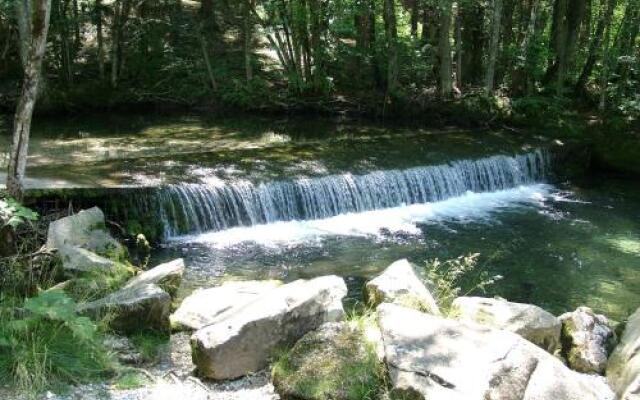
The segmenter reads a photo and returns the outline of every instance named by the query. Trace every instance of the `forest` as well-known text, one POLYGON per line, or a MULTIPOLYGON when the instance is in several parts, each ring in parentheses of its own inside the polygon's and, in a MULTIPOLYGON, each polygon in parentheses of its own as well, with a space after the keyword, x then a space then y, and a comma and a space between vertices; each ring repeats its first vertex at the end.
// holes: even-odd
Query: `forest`
MULTIPOLYGON (((474 123, 508 108, 526 117, 539 109, 577 109, 612 113, 635 119, 639 111, 639 51, 640 3, 635 0, 246 0, 51 0, 49 28, 37 112, 76 112, 151 105, 208 110, 232 107, 236 109, 274 111, 314 110, 330 113, 344 111, 378 117, 398 117, 424 114, 436 121, 453 113, 471 114, 474 123)), ((24 23, 12 0, 1 0, 0 5, 0 107, 12 112, 18 97, 25 54, 24 23)))

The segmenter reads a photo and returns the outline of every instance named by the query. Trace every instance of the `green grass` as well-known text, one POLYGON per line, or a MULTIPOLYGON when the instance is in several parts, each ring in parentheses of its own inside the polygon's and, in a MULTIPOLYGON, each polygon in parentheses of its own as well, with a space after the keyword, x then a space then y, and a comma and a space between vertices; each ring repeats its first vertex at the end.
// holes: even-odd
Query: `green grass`
POLYGON ((169 335, 160 332, 150 331, 137 333, 130 337, 133 344, 147 362, 153 362, 158 360, 164 350, 166 350, 169 345, 169 335))
POLYGON ((35 396, 46 389, 56 389, 66 385, 86 382, 106 377, 114 371, 117 364, 102 342, 102 337, 95 324, 85 317, 80 317, 75 314, 75 302, 61 291, 48 291, 22 302, 15 300, 5 300, 0 307, 0 382, 12 386, 31 397, 35 396))

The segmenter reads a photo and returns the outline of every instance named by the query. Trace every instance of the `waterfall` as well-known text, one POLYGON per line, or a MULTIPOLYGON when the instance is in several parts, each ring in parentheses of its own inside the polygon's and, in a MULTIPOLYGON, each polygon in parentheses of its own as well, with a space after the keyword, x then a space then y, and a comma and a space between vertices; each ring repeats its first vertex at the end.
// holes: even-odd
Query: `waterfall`
POLYGON ((153 194, 153 205, 164 225, 166 236, 221 230, 238 226, 247 226, 282 221, 320 219, 347 213, 354 213, 413 204, 439 201, 462 195, 468 192, 491 192, 544 181, 548 173, 548 157, 545 151, 537 150, 529 153, 512 156, 499 155, 475 160, 460 160, 441 165, 416 167, 402 170, 375 171, 362 175, 346 174, 278 181, 256 184, 245 182, 209 185, 201 184, 183 184, 171 185, 160 188, 153 194))

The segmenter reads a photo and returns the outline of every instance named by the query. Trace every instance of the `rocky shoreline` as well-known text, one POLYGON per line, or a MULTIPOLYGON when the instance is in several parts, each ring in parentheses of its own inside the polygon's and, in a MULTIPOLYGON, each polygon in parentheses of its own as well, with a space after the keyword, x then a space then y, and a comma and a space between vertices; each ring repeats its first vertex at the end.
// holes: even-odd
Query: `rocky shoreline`
MULTIPOLYGON (((179 304, 173 304, 185 266, 181 258, 139 273, 119 289, 99 299, 79 305, 77 312, 99 320, 107 315, 111 329, 124 336, 145 328, 171 333, 169 344, 157 363, 141 366, 125 336, 117 337, 111 346, 122 362, 132 364, 147 375, 148 382, 139 388, 123 390, 104 384, 82 385, 62 397, 48 392, 45 398, 68 399, 168 399, 172 398, 207 399, 388 399, 463 400, 633 400, 640 399, 640 307, 629 319, 619 338, 610 320, 586 307, 556 317, 537 306, 510 302, 501 298, 458 297, 447 312, 441 310, 429 281, 422 280, 408 260, 398 260, 364 286, 364 301, 368 310, 358 317, 347 316, 342 303, 348 291, 342 277, 328 276, 291 282, 263 281, 228 282, 216 287, 198 289, 179 304)), ((58 250, 64 268, 72 272, 111 268, 126 250, 105 231, 103 213, 97 207, 51 223, 48 244, 58 250)))

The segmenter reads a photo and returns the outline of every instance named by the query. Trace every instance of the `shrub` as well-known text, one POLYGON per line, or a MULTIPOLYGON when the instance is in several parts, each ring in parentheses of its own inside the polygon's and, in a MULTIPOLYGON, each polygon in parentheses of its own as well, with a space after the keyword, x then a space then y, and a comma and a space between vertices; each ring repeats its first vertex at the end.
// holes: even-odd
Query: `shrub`
POLYGON ((19 307, 11 307, 10 301, 6 301, 0 308, 0 381, 13 384, 19 389, 32 394, 37 393, 45 389, 71 383, 81 383, 103 376, 112 371, 116 364, 103 346, 100 335, 95 324, 85 317, 78 316, 75 311, 76 303, 60 290, 50 290, 25 300, 19 307))

